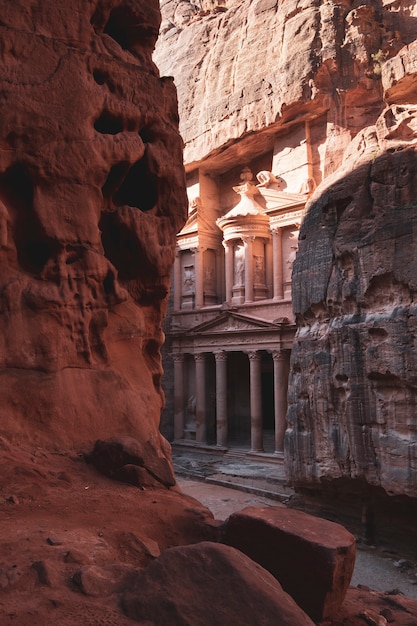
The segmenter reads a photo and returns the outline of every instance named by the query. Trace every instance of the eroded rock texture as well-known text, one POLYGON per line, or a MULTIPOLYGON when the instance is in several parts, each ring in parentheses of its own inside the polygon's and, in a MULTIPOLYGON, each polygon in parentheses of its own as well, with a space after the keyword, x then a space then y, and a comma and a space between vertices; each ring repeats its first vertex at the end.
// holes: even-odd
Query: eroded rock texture
POLYGON ((0 295, 0 431, 7 436, 62 447, 116 434, 129 434, 148 446, 149 455, 165 455, 157 428, 162 404, 160 348, 163 338, 161 323, 169 281, 176 233, 183 223, 186 203, 182 165, 182 143, 177 131, 176 93, 171 79, 161 78, 151 58, 160 23, 159 3, 152 0, 71 0, 65 3, 1 0, 1 43, 0 84, 0 295))
POLYGON ((292 479, 300 485, 328 479, 347 478, 381 487, 389 493, 416 496, 417 426, 415 411, 417 383, 416 337, 417 321, 416 295, 417 285, 417 96, 415 64, 416 48, 414 44, 403 49, 398 57, 387 62, 382 68, 386 99, 390 103, 374 125, 363 130, 347 150, 343 167, 317 189, 309 205, 300 236, 300 247, 293 271, 293 304, 299 325, 292 356, 292 369, 290 379, 287 442, 287 461, 292 479))
POLYGON ((185 142, 185 161, 188 166, 216 153, 230 166, 236 165, 237 155, 246 160, 271 149, 275 133, 288 129, 288 150, 293 149, 298 125, 305 119, 316 120, 325 113, 326 119, 325 138, 314 132, 311 141, 315 144, 310 158, 315 162, 323 160, 321 177, 326 176, 338 167, 351 137, 368 125, 374 123, 382 108, 380 72, 381 63, 417 37, 415 2, 394 0, 375 0, 371 2, 304 0, 244 0, 227 2, 227 12, 199 12, 200 3, 187 0, 161 0, 161 8, 163 19, 155 59, 164 74, 174 74, 179 96, 180 130, 185 142))

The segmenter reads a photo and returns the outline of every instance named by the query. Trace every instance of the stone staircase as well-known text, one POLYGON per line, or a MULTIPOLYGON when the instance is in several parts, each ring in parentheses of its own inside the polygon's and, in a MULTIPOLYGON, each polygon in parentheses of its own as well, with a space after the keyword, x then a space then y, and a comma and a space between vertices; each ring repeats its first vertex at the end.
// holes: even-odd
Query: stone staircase
POLYGON ((287 485, 283 462, 283 455, 264 453, 250 453, 248 449, 231 448, 221 454, 212 454, 208 451, 198 451, 194 448, 187 450, 173 446, 173 461, 176 474, 193 480, 202 480, 208 483, 252 493, 281 501, 287 501, 295 492, 287 485))

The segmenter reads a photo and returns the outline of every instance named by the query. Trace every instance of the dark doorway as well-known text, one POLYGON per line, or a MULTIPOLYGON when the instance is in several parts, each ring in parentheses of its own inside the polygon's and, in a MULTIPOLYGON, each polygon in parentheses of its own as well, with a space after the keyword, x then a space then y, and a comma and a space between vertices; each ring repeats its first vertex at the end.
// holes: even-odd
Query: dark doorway
POLYGON ((228 439, 229 447, 250 448, 250 406, 249 363, 248 356, 242 352, 228 352, 227 375, 227 380, 228 398, 227 402, 228 418, 228 439))

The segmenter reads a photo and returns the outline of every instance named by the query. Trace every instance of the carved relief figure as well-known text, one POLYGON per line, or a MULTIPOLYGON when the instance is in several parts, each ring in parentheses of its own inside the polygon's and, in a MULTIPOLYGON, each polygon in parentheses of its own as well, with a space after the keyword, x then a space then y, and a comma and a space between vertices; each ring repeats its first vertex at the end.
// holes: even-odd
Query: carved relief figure
POLYGON ((204 283, 206 288, 209 289, 214 287, 214 269, 211 265, 207 265, 204 269, 204 283))
POLYGON ((291 252, 290 252, 286 262, 289 268, 290 272, 292 271, 293 264, 295 260, 298 249, 298 230, 296 231, 292 231, 291 236, 289 240, 291 252))
POLYGON ((245 267, 244 254, 244 250, 242 246, 237 246, 235 250, 235 262, 234 283, 236 286, 240 286, 244 285, 245 277, 245 267))
POLYGON ((184 267, 184 277, 183 281, 184 293, 193 293, 194 291, 195 279, 194 267, 193 265, 189 265, 184 267))
POLYGON ((259 255, 255 255, 254 257, 255 265, 255 275, 254 277, 255 283, 259 283, 263 284, 264 282, 264 260, 263 256, 259 255))

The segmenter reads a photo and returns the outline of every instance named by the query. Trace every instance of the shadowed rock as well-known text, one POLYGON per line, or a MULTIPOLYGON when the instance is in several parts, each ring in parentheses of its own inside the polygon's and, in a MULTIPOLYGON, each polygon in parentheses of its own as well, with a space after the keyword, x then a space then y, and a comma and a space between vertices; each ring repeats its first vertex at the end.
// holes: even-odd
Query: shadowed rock
POLYGON ((176 626, 201 626, 239 623, 239 626, 296 626, 312 626, 313 622, 309 618, 282 589, 278 582, 265 570, 239 551, 227 546, 206 542, 167 550, 160 557, 139 574, 132 588, 122 596, 122 606, 127 616, 141 623, 176 626))
POLYGON ((332 617, 342 604, 352 576, 355 562, 355 539, 348 531, 338 524, 297 511, 276 507, 272 508, 248 507, 242 511, 234 514, 226 521, 224 541, 240 550, 273 574, 285 590, 310 617, 316 621, 332 617))

